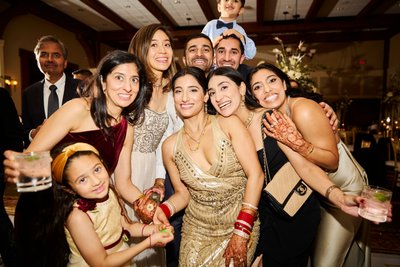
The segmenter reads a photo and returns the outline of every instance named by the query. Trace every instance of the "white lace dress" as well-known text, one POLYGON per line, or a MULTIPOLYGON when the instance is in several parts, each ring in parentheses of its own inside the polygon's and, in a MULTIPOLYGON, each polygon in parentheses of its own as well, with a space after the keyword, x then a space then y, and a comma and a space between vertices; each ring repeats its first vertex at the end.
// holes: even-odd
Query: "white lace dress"
MULTIPOLYGON (((138 187, 138 189, 142 191, 153 186, 156 176, 157 154, 159 151, 157 149, 166 130, 168 125, 168 115, 166 111, 159 113, 146 108, 145 111, 145 118, 142 124, 134 127, 134 142, 131 161, 132 173, 131 178, 134 185, 138 187)), ((134 261, 138 267, 161 266, 165 266, 165 253, 163 248, 152 248, 146 250, 134 258, 134 261)), ((128 216, 135 221, 139 221, 134 212, 131 205, 126 205, 128 216)), ((133 244, 137 243, 141 239, 134 239, 133 244)))

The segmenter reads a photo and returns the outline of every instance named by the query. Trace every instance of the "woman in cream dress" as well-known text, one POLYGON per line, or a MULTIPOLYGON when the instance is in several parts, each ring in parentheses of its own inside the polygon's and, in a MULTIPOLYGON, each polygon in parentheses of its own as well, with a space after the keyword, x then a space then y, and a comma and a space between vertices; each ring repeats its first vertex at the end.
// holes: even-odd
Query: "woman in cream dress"
MULTIPOLYGON (((171 37, 165 27, 159 24, 152 24, 140 28, 134 36, 131 41, 128 51, 138 56, 139 60, 143 63, 148 80, 145 114, 142 123, 134 127, 134 141, 131 164, 132 168, 132 183, 144 192, 151 191, 157 192, 162 198, 164 195, 164 181, 166 173, 162 160, 161 145, 165 138, 181 127, 182 123, 176 114, 173 102, 172 94, 169 88, 169 82, 176 70, 173 58, 173 53, 171 43, 171 37)), ((153 249, 148 249, 136 257, 135 261, 138 267, 161 266, 165 266, 165 255, 164 248, 155 248, 153 249)), ((133 220, 139 220, 138 214, 134 210, 131 203, 127 203, 126 207, 129 217, 133 220)), ((139 242, 141 240, 134 240, 133 243, 139 242)))

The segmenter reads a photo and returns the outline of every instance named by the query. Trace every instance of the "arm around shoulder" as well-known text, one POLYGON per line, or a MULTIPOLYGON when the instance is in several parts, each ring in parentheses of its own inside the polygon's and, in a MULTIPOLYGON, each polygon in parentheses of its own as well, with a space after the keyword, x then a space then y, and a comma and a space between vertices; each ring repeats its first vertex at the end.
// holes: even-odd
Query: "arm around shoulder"
POLYGON ((313 145, 311 152, 306 155, 307 159, 321 167, 332 170, 337 169, 339 157, 335 136, 331 128, 329 121, 326 117, 324 111, 320 108, 319 104, 311 100, 302 98, 291 101, 296 101, 292 106, 292 118, 297 128, 302 135, 304 139, 313 145))

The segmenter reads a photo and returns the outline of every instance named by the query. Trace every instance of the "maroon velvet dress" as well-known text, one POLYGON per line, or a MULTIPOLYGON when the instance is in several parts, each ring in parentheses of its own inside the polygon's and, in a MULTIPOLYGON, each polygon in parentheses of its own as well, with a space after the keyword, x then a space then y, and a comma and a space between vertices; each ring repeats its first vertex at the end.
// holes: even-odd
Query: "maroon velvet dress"
MULTIPOLYGON (((17 204, 15 216, 15 230, 16 250, 17 254, 20 259, 20 266, 53 266, 54 258, 64 257, 59 253, 61 240, 54 240, 54 233, 47 233, 46 226, 55 221, 54 215, 53 204, 54 200, 53 187, 42 191, 29 193, 22 193, 17 204)), ((106 165, 110 173, 114 172, 125 140, 128 125, 127 121, 124 117, 120 123, 114 126, 112 130, 112 137, 107 137, 99 130, 94 130, 83 132, 70 133, 61 140, 59 144, 67 143, 84 142, 92 145, 98 150, 106 165)), ((64 246, 69 245, 65 243, 64 246)))
POLYGON ((128 125, 127 121, 124 117, 120 123, 114 126, 112 130, 112 138, 108 138, 103 134, 101 130, 94 130, 82 132, 76 132, 70 133, 61 140, 58 144, 67 143, 84 142, 89 144, 95 147, 99 152, 104 161, 105 162, 110 173, 114 172, 118 162, 119 156, 123 146, 125 139, 128 125))

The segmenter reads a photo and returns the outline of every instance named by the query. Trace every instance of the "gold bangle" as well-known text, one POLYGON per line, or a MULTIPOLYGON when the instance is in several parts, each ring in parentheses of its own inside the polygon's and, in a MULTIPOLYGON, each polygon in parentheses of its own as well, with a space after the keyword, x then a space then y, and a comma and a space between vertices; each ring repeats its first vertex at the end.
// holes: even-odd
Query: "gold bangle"
POLYGON ((311 142, 310 144, 310 148, 311 147, 309 151, 307 153, 305 157, 306 157, 306 158, 310 156, 310 155, 314 150, 314 146, 311 142))
POLYGON ((337 188, 337 189, 341 190, 340 189, 337 185, 331 185, 331 186, 327 188, 325 195, 325 198, 329 200, 329 197, 332 191, 337 188))
POLYGON ((165 187, 165 179, 160 178, 156 178, 154 185, 155 186, 161 187, 165 187))
POLYGON ((242 202, 242 205, 245 206, 246 206, 253 209, 257 211, 258 209, 259 208, 251 204, 246 202, 242 202))
POLYGON ((140 195, 139 196, 134 202, 133 200, 133 204, 141 199, 145 197, 145 195, 144 194, 142 194, 140 195))

